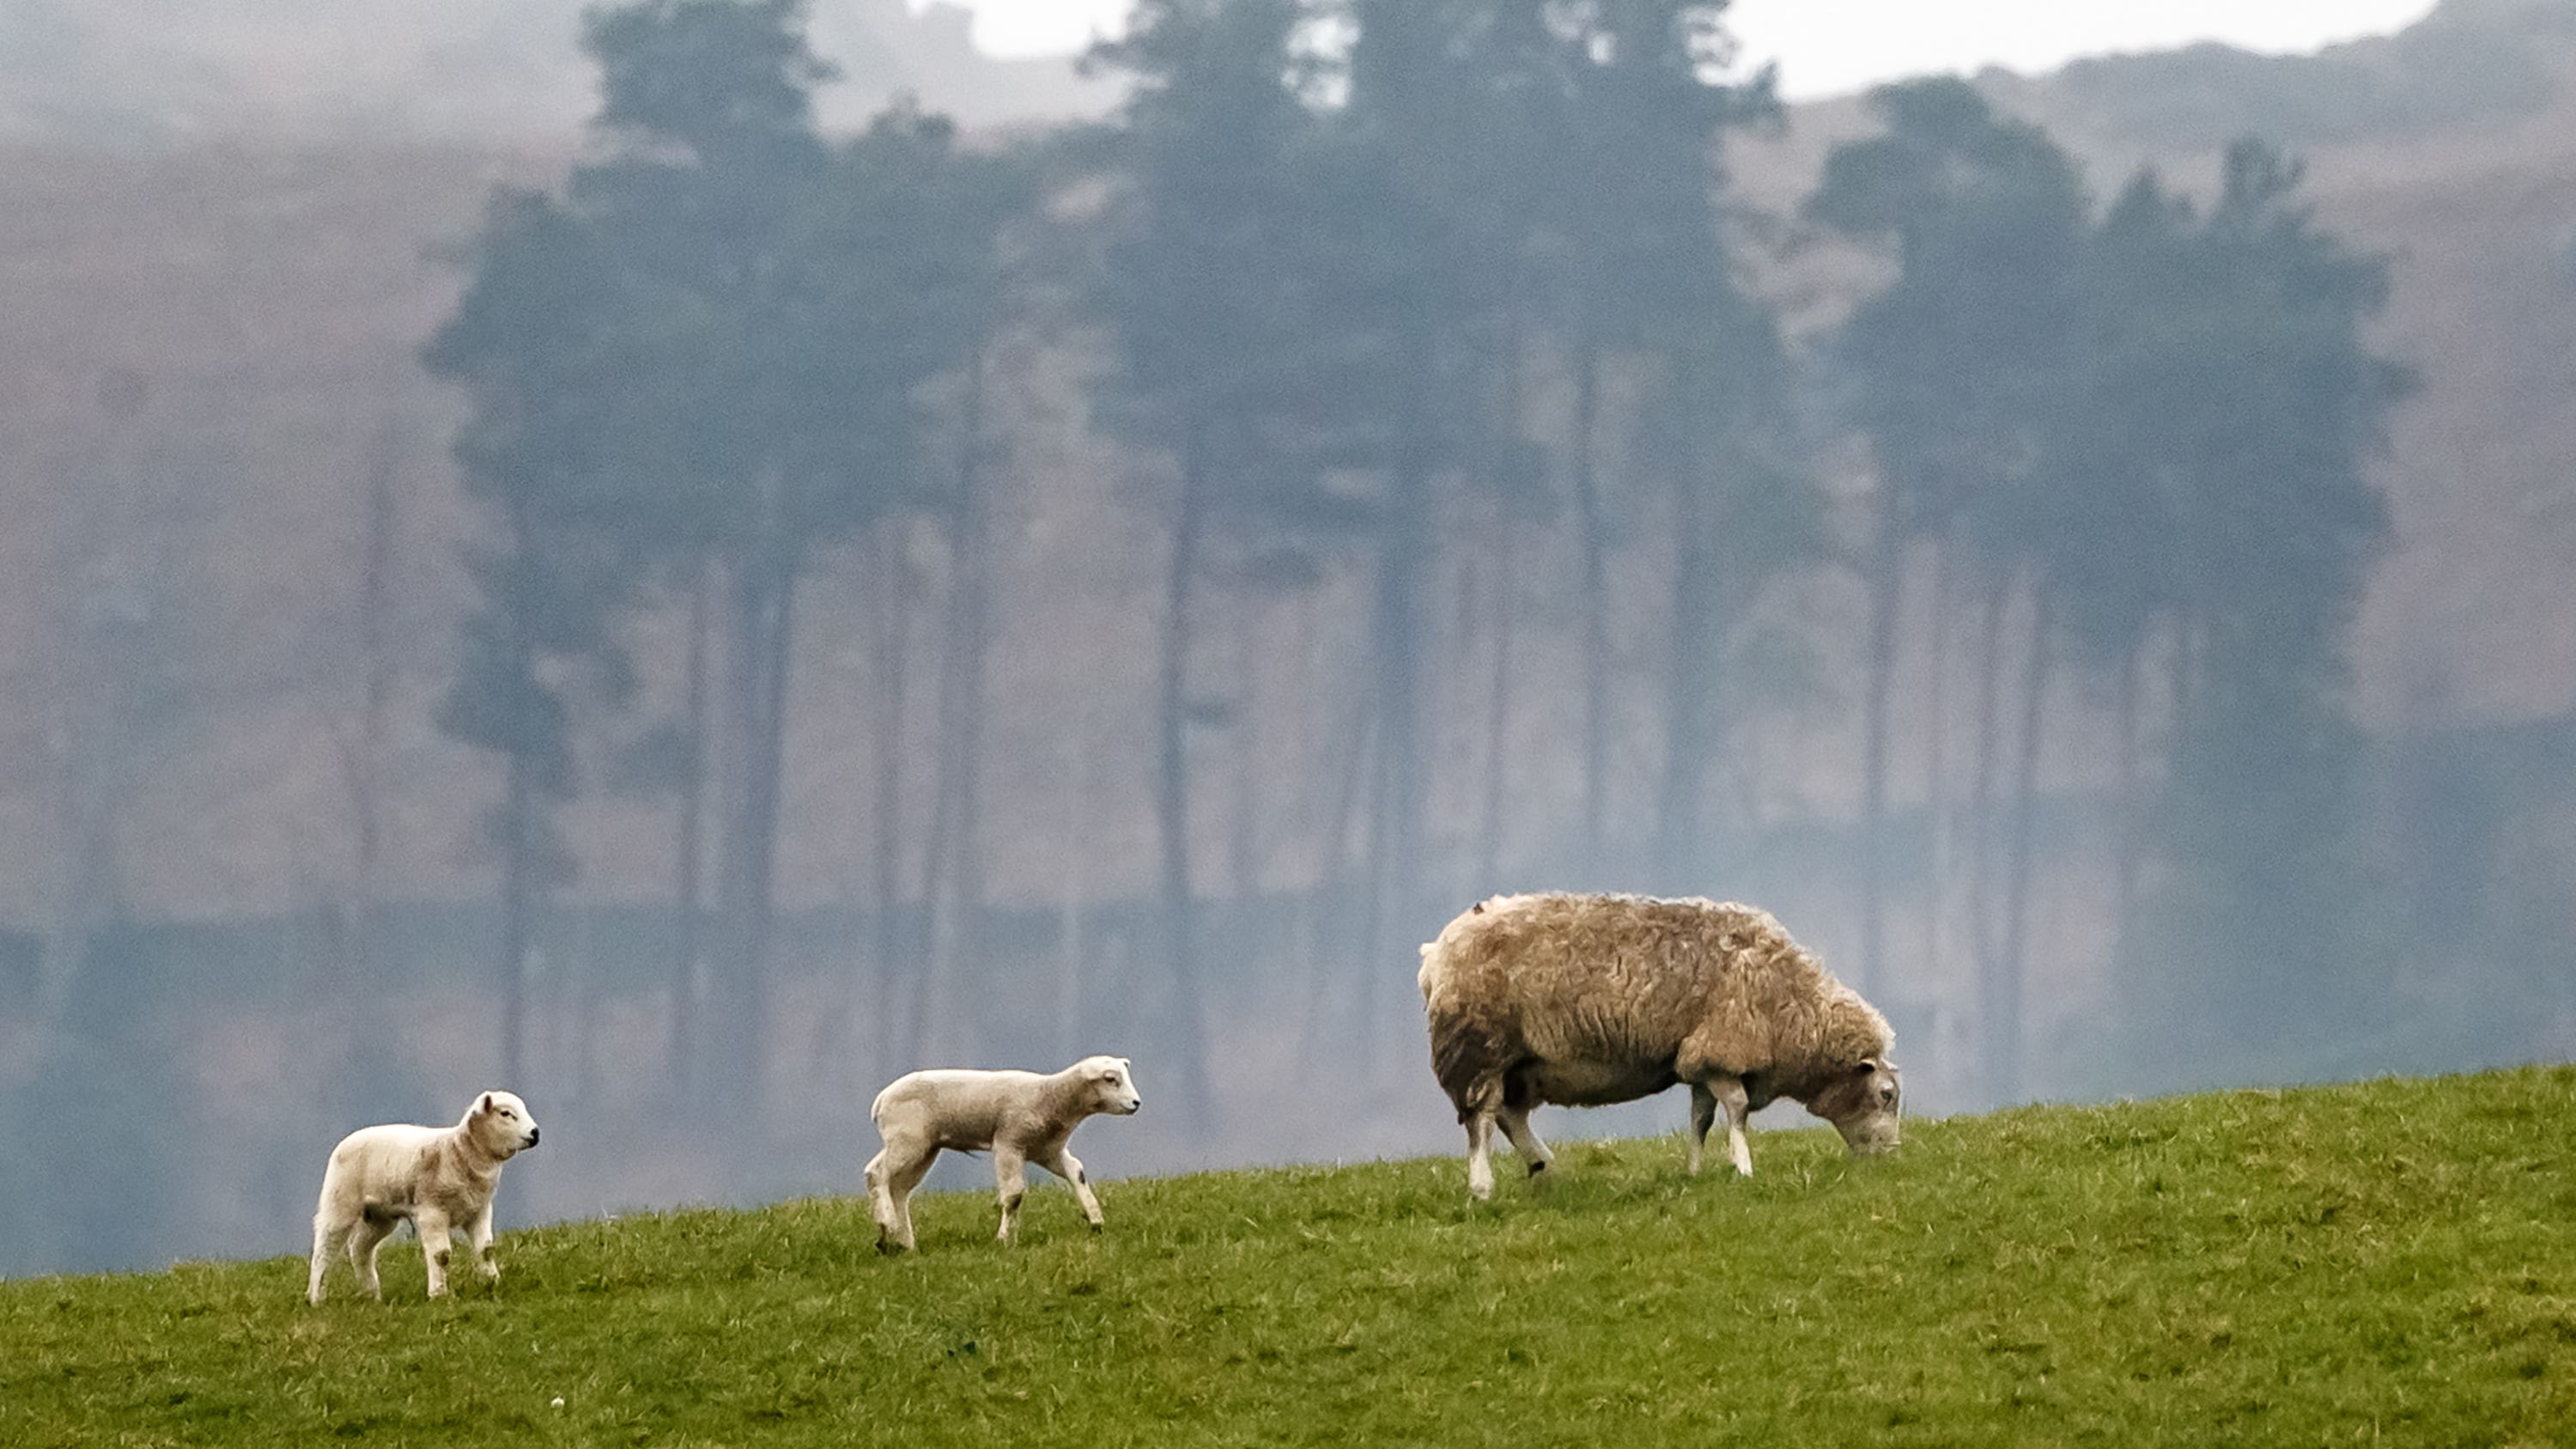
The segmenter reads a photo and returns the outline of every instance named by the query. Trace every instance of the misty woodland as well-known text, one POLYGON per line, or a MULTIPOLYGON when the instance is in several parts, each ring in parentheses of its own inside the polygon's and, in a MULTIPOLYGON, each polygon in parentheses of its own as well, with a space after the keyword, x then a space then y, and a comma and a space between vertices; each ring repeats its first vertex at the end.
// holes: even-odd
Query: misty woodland
MULTIPOLYGON (((313 211, 255 249, 413 272, 349 353, 318 325, 258 385, 310 390, 264 413, 141 360, 81 374, 46 527, 60 555, 7 658, 30 658, 0 956, 0 1161, 1 1274, 268 1248, 310 1201, 313 1145, 504 1082, 545 1108, 552 1144, 512 1174, 516 1214, 851 1188, 877 1087, 917 1068, 1131 1056, 1157 1085, 1157 1111, 1118 1128, 1115 1171, 1448 1146, 1455 1112, 1520 1133, 1529 1101, 1588 1099, 1464 1053, 1434 1081, 1421 1070, 1426 940, 1459 970, 1493 944, 1460 911, 1502 893, 1563 889, 1763 901, 1875 1023, 1837 1071, 1903 1041, 1907 1111, 2521 1057, 2576 1041, 2564 786, 2576 726, 2464 717, 2434 664, 2392 666, 2428 704, 2404 729, 2356 708, 2356 630, 2402 545, 2388 448, 2445 381, 2391 334, 2412 264, 2321 207, 2306 149, 2469 122, 2387 89, 2370 115, 2249 108, 2242 135, 2159 132, 2091 79, 1929 79, 1795 108, 1733 54, 1723 0, 1150 0, 1064 84, 1110 107, 1091 119, 965 127, 918 98, 850 119, 797 0, 634 0, 585 12, 594 111, 580 138, 512 152, 296 150, 278 187, 414 218, 394 237, 313 211), (236 416, 263 418, 259 449, 191 443, 236 416), (223 1105, 276 1079, 277 1118, 223 1105), (2042 121, 2090 105, 2081 149, 2042 121)), ((1837 1122, 1894 1113, 1894 1081, 1746 1082, 1700 1063, 1692 1140, 1773 1096, 1838 1092, 1837 1122)), ((885 1233, 938 1150, 927 1128, 886 1175, 885 1233)), ((301 314, 291 279, 223 324, 245 338, 301 314)), ((1022 1135, 1055 1167, 1070 1122, 1022 1135)), ((2465 46, 2475 5, 2424 22, 2465 46)))

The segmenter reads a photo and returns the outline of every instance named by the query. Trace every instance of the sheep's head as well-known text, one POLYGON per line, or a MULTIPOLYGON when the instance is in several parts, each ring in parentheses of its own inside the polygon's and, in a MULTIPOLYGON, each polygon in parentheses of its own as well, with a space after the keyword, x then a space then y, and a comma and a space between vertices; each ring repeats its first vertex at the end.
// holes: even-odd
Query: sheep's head
POLYGON ((1878 1058, 1866 1058, 1837 1077, 1807 1103, 1810 1111, 1834 1124, 1854 1155, 1872 1155, 1893 1150, 1900 1142, 1901 1074, 1894 1063, 1878 1058))
POLYGON ((1087 1089, 1093 1112, 1130 1116, 1141 1108, 1141 1096, 1134 1084, 1128 1059, 1103 1055, 1085 1059, 1074 1070, 1087 1089))
POLYGON ((464 1120, 463 1126, 481 1148, 495 1157, 506 1159, 521 1150, 535 1146, 539 1139, 539 1128, 525 1103, 515 1094, 505 1091, 488 1091, 480 1094, 464 1120))

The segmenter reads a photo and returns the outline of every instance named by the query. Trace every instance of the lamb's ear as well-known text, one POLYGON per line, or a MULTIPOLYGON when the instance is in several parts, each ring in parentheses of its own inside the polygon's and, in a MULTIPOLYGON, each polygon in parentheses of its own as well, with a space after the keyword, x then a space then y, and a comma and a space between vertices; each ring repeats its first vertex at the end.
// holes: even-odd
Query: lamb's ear
POLYGON ((494 1110, 494 1101, 491 1093, 487 1092, 481 1096, 475 1109, 476 1115, 489 1114, 494 1110))
POLYGON ((1874 1059, 1864 1059, 1858 1064, 1857 1073, 1864 1076, 1872 1074, 1878 1069, 1878 1062, 1874 1059))

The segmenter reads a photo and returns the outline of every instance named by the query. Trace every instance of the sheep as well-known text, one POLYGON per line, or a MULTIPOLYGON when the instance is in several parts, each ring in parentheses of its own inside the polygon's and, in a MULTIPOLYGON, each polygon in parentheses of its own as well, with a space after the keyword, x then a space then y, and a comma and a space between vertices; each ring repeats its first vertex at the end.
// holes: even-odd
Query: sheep
POLYGON ((344 1243, 364 1292, 382 1299, 376 1257, 402 1219, 412 1219, 427 1262, 427 1294, 434 1299, 446 1295, 453 1231, 465 1230, 480 1274, 488 1281, 498 1279, 499 1269, 488 1254, 493 1234, 492 1204, 501 1171, 508 1158, 539 1143, 540 1130, 522 1099, 507 1091, 485 1091, 455 1126, 446 1128, 406 1125, 373 1126, 351 1133, 336 1146, 328 1160, 315 1218, 307 1297, 312 1305, 324 1302, 324 1275, 332 1252, 344 1243))
POLYGON ((1718 1108, 1726 1109, 1730 1154, 1739 1175, 1753 1170, 1744 1128, 1750 1112, 1780 1097, 1795 1099, 1836 1127, 1855 1156, 1886 1151, 1898 1145, 1901 1075, 1888 1057, 1893 1035, 1881 1014, 1831 975, 1766 912, 1739 903, 1554 893, 1494 897, 1455 917, 1422 952, 1418 982, 1425 1001, 1434 1071, 1468 1132, 1470 1192, 1479 1200, 1491 1197, 1490 1132, 1497 1121, 1535 1179, 1554 1158, 1528 1125, 1529 1111, 1540 1104, 1601 1105, 1638 1099, 1683 1082, 1692 1094, 1687 1170, 1696 1174, 1718 1108))
POLYGON ((1105 1227, 1101 1210, 1080 1161, 1067 1150, 1067 1137, 1082 1120, 1097 1114, 1133 1115, 1142 1105, 1126 1058, 1095 1054, 1055 1074, 959 1069, 915 1071, 892 1082, 875 1099, 870 1112, 885 1145, 863 1170, 879 1235, 879 1250, 889 1253, 916 1247, 909 1200, 940 1151, 992 1151, 1000 1210, 999 1242, 1010 1243, 1025 1190, 1025 1163, 1034 1162, 1070 1184, 1094 1233, 1105 1227))

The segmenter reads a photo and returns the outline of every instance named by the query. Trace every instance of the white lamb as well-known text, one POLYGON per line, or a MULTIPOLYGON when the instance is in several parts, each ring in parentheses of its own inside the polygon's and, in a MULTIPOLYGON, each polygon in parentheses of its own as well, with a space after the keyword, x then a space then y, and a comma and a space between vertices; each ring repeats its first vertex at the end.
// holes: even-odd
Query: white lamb
POLYGON ((1132 1115, 1142 1107, 1126 1058, 1092 1056, 1049 1076, 1030 1072, 945 1069, 912 1072, 882 1090, 870 1109, 885 1146, 864 1168, 882 1252, 916 1247, 909 1200, 941 1150, 992 1152, 1000 1210, 999 1241, 1010 1242, 1025 1189, 1024 1165, 1032 1161, 1069 1183, 1094 1231, 1103 1228, 1102 1213, 1079 1160, 1067 1150, 1067 1138, 1080 1122, 1096 1114, 1132 1115))
POLYGON ((324 1275, 330 1256, 343 1243, 367 1294, 382 1298, 375 1257, 403 1219, 413 1220, 426 1259, 428 1297, 444 1296, 454 1231, 464 1229, 482 1277, 497 1280, 499 1268, 489 1257, 494 1192, 504 1162, 518 1152, 537 1145, 540 1130, 520 1097, 505 1091, 486 1091, 453 1128, 389 1124, 361 1129, 341 1140, 329 1158, 315 1219, 307 1299, 318 1306, 324 1299, 324 1275))

